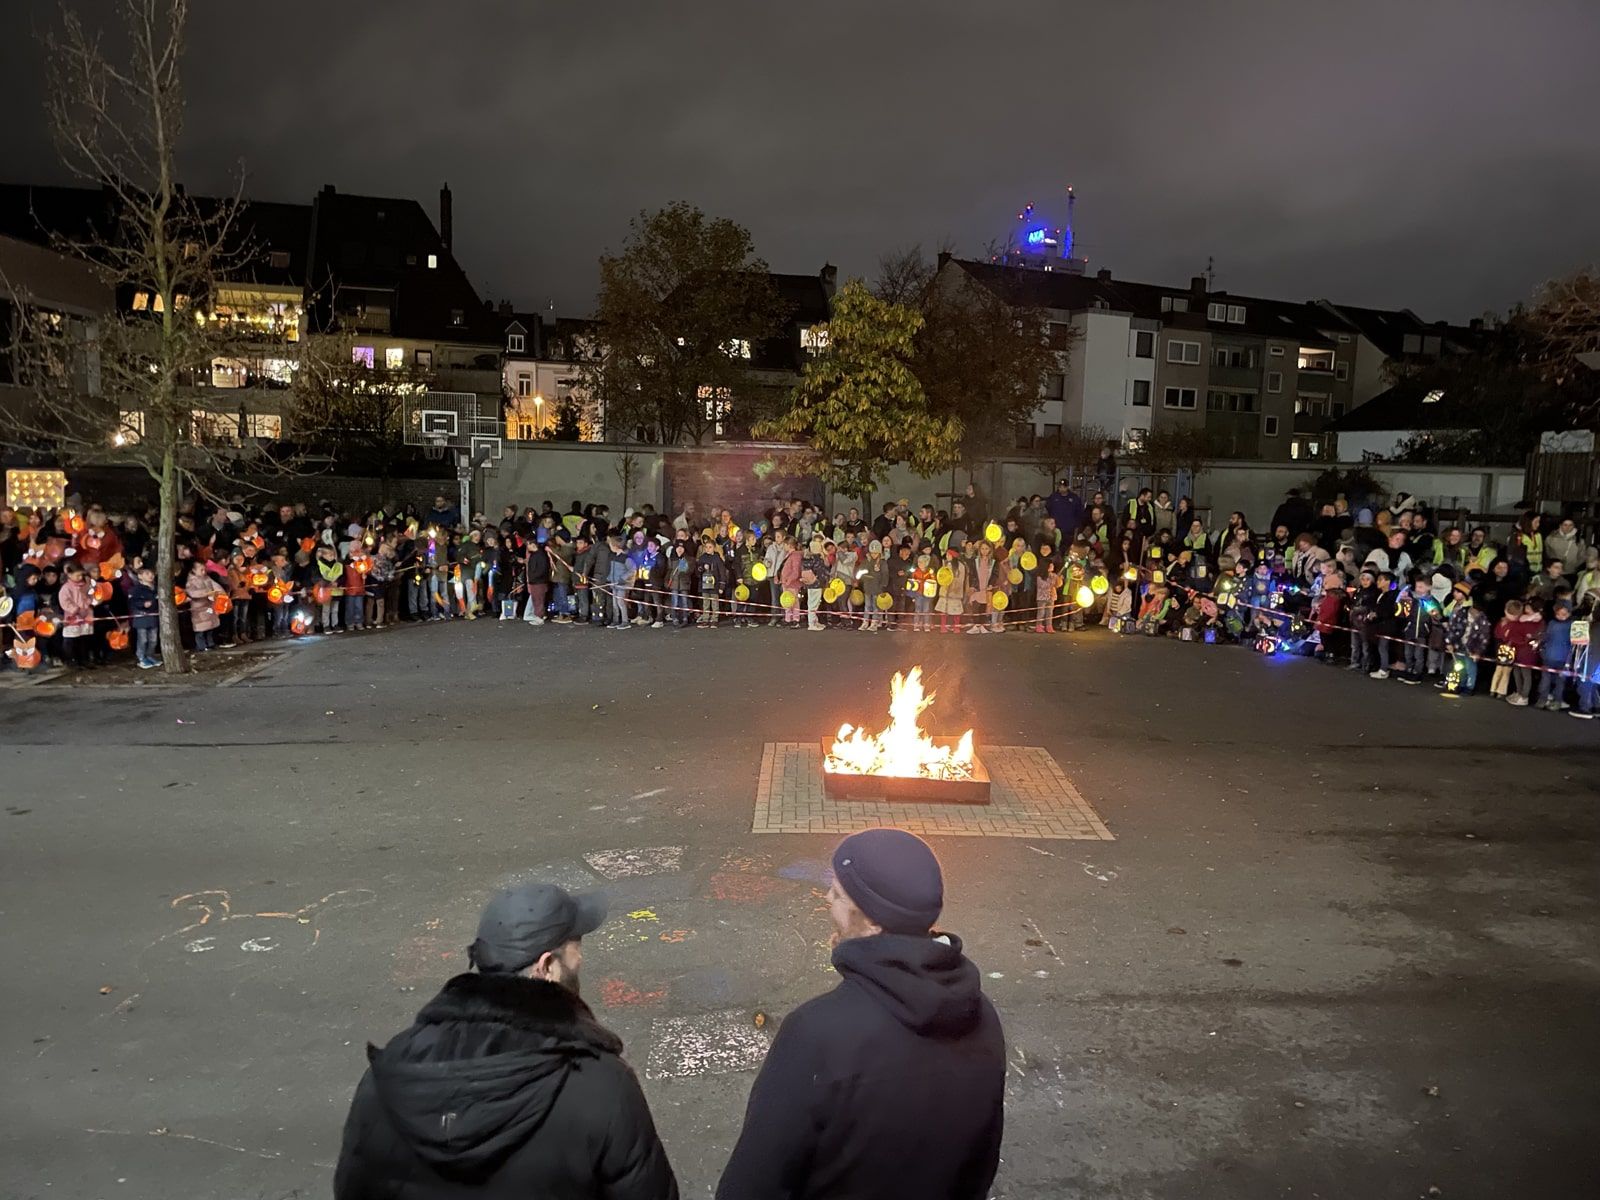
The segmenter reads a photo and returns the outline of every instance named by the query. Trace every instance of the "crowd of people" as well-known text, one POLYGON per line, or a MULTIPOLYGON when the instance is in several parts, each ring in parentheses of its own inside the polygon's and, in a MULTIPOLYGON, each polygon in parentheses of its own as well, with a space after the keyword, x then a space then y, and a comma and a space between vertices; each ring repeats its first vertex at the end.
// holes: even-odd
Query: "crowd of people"
MULTIPOLYGON (((197 652, 276 637, 334 634, 411 622, 462 619, 586 625, 612 630, 769 625, 791 630, 986 634, 1072 632, 1094 621, 1122 632, 1249 645, 1266 653, 1307 653, 1410 685, 1432 682, 1451 698, 1475 693, 1480 664, 1492 665, 1487 693, 1510 702, 1593 715, 1600 662, 1590 663, 1588 629, 1600 595, 1600 565, 1574 522, 1525 511, 1504 541, 1482 526, 1438 525, 1427 508, 1408 495, 1354 510, 1343 496, 1317 507, 1292 491, 1260 532, 1238 511, 1210 529, 1188 500, 1150 489, 1080 496, 1063 479, 1053 491, 993 506, 973 484, 942 507, 894 499, 870 515, 853 506, 832 515, 801 499, 773 502, 758 512, 628 509, 615 516, 605 503, 506 507, 498 519, 464 514, 443 495, 430 508, 343 514, 334 507, 189 504, 178 519, 174 573, 185 641, 197 652)), ((8 661, 16 668, 93 667, 127 653, 146 668, 159 664, 153 515, 69 504, 55 511, 0 511, 0 621, 8 661)))

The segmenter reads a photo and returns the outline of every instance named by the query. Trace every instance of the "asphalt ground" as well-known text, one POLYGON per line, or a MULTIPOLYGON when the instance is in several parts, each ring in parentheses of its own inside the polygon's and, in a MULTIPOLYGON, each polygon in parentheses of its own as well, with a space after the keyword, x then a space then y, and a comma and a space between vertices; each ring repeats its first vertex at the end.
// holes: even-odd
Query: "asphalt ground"
POLYGON ((835 836, 750 833, 762 744, 822 737, 844 721, 881 725, 891 671, 922 662, 938 695, 933 726, 978 729, 978 744, 1044 746, 1115 834, 1115 842, 935 838, 947 875, 946 926, 962 935, 1006 1024, 1010 1054, 1006 1144, 995 1197, 1592 1197, 1600 1173, 1599 727, 1480 699, 1446 704, 1434 692, 1241 650, 1089 634, 989 637, 750 630, 612 632, 478 622, 306 641, 226 686, 38 687, 0 692, 1 1194, 3 1198, 325 1196, 365 1043, 386 1040, 462 962, 481 902, 500 881, 528 874, 613 890, 613 921, 587 942, 583 990, 638 1068, 686 1196, 708 1196, 739 1127, 753 1064, 781 1014, 832 983, 820 891, 835 836))

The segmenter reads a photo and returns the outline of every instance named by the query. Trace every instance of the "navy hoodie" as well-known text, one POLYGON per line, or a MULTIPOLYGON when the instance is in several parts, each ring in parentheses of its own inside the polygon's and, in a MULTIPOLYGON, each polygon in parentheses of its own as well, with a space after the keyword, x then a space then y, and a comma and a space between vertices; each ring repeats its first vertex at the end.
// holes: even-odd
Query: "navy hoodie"
POLYGON ((999 1017, 981 991, 978 969, 963 954, 958 937, 883 934, 840 942, 832 963, 843 978, 835 989, 802 1005, 784 1020, 752 1090, 741 1135, 717 1189, 718 1200, 806 1199, 877 1200, 888 1196, 932 1200, 980 1200, 987 1195, 998 1165, 1003 1126, 1005 1047, 999 1017))

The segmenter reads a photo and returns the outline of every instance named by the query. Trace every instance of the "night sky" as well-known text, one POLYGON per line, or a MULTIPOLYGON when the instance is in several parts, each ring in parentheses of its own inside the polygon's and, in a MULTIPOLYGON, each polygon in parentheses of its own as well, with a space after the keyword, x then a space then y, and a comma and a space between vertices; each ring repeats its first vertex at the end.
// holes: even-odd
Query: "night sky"
MULTIPOLYGON (((1122 278, 1182 285, 1214 255, 1217 286, 1242 293, 1413 308, 1427 319, 1461 319, 1523 299, 1541 281, 1600 259, 1600 3, 1590 0, 1162 4, 1125 0, 1043 3, 709 0, 592 3, 306 0, 203 0, 193 5, 184 171, 194 189, 218 187, 242 158, 254 197, 306 201, 326 181, 344 191, 415 196, 436 214, 438 184, 448 179, 455 196, 457 255, 484 296, 579 315, 592 303, 598 252, 620 246, 630 215, 681 198, 746 224, 774 270, 810 273, 831 259, 844 275, 873 273, 880 253, 915 243, 976 255, 1009 232, 1024 201, 1051 206, 1074 184, 1080 252, 1122 278)), ((18 34, 47 4, 7 0, 0 24, 0 178, 61 181, 40 113, 40 50, 18 34)), ((81 0, 84 11, 105 13, 110 0, 81 0)))

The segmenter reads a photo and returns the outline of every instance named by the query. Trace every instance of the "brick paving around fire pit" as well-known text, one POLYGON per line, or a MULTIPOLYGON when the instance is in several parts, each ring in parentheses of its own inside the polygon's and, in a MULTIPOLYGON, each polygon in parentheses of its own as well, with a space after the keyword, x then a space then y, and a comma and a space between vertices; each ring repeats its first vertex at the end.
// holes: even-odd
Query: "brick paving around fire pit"
POLYGON ((764 744, 752 828, 754 833, 847 833, 880 826, 897 826, 923 835, 1098 840, 1113 840, 1113 836, 1047 751, 1037 747, 980 746, 977 753, 992 777, 992 801, 989 805, 919 804, 894 801, 833 801, 825 796, 822 775, 822 752, 817 743, 778 743, 764 744))

